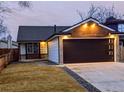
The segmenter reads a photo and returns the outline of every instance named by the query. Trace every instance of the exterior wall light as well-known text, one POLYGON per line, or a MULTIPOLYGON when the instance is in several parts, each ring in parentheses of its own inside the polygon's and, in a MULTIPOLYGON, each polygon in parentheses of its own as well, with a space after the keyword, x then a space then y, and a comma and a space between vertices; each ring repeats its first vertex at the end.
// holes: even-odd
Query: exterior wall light
POLYGON ((92 28, 96 27, 96 24, 94 23, 92 24, 91 25, 92 28))
POLYGON ((43 41, 39 43, 42 45, 45 45, 47 43, 43 41))
POLYGON ((86 23, 82 26, 85 28, 89 27, 88 26, 88 24, 86 23))
POLYGON ((62 39, 66 39, 70 38, 66 35, 62 37, 62 39))
POLYGON ((115 38, 115 35, 111 35, 108 37, 112 38, 115 38))

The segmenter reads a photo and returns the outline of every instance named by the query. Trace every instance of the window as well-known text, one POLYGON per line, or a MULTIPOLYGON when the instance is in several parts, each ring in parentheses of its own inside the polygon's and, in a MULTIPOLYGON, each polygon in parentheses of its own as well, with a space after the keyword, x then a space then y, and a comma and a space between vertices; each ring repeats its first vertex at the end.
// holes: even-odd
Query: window
POLYGON ((28 43, 27 46, 27 53, 30 54, 38 54, 39 52, 39 48, 38 43, 28 43))
POLYGON ((124 24, 119 24, 118 27, 118 31, 120 32, 124 32, 124 24))

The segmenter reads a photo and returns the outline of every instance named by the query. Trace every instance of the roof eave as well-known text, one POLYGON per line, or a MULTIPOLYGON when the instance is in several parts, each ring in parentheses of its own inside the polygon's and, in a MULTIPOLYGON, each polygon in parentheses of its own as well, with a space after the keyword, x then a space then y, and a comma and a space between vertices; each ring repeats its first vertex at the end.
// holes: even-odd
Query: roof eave
POLYGON ((76 27, 80 26, 82 24, 86 23, 90 21, 92 21, 96 23, 102 27, 107 29, 111 31, 115 31, 115 30, 104 25, 100 23, 98 22, 100 21, 98 21, 93 18, 89 18, 76 24, 65 30, 63 30, 63 32, 67 32, 71 30, 76 27))
POLYGON ((41 41, 44 41, 42 40, 18 40, 17 43, 37 43, 41 41))
POLYGON ((110 33, 113 34, 124 35, 124 32, 114 32, 110 33))
POLYGON ((48 41, 49 41, 57 37, 64 35, 70 35, 72 33, 56 33, 58 34, 53 34, 52 36, 45 40, 48 41))

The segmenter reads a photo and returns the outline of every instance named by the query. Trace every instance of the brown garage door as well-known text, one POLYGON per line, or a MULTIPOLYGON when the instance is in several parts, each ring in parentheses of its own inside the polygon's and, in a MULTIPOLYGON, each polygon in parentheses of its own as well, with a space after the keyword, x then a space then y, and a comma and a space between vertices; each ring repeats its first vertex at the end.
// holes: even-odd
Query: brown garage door
POLYGON ((89 62, 106 62, 113 61, 114 59, 114 39, 65 39, 67 40, 63 40, 63 51, 64 63, 74 63, 89 62))

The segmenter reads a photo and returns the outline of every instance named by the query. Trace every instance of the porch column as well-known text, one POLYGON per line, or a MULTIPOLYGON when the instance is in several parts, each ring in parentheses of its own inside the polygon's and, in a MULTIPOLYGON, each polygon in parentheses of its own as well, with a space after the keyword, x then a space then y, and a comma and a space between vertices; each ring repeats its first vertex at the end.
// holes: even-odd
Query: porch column
POLYGON ((120 58, 119 60, 120 56, 119 53, 120 55, 119 50, 119 36, 118 35, 114 35, 116 36, 114 42, 115 49, 114 50, 114 60, 115 62, 119 62, 120 58))

